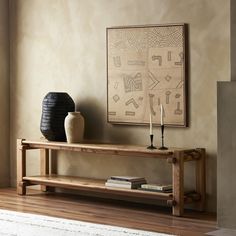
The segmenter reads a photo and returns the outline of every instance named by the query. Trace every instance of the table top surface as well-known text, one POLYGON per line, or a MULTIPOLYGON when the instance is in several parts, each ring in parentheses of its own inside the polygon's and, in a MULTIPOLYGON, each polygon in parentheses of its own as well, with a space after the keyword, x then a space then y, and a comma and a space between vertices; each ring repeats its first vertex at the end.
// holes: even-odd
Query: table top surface
POLYGON ((84 152, 110 152, 115 154, 130 153, 142 154, 151 155, 168 156, 173 154, 174 152, 179 151, 190 152, 195 150, 197 149, 185 148, 168 148, 167 150, 163 150, 156 149, 150 149, 146 148, 149 146, 140 145, 136 145, 107 143, 102 143, 94 142, 92 143, 88 142, 78 143, 74 143, 60 142, 39 140, 39 141, 26 140, 22 140, 22 145, 25 145, 32 148, 39 148, 68 150, 84 152))

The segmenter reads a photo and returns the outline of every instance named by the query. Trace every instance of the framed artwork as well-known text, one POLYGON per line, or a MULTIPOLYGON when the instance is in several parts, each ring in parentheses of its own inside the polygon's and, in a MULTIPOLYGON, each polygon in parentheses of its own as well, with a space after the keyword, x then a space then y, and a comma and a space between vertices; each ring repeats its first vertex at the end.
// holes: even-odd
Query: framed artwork
POLYGON ((117 27, 107 28, 107 116, 108 122, 120 124, 149 124, 150 117, 151 115, 153 124, 160 125, 160 107, 163 106, 164 110, 164 123, 166 126, 187 127, 187 85, 186 32, 187 28, 186 24, 172 24, 170 25, 159 25, 139 26, 117 27))

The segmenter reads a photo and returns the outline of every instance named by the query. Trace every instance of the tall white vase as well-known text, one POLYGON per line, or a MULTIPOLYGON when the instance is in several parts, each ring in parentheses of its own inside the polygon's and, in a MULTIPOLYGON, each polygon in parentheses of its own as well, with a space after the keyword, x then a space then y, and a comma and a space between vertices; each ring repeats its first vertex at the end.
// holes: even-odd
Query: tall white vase
POLYGON ((68 144, 69 143, 78 143, 83 141, 84 133, 84 119, 80 112, 68 112, 68 114, 65 119, 64 126, 65 124, 65 131, 68 144))

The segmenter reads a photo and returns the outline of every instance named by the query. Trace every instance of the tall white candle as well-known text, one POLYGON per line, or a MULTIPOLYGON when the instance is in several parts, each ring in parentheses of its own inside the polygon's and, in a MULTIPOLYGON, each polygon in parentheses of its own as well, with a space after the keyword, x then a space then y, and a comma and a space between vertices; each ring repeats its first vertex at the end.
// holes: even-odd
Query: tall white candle
POLYGON ((161 125, 164 125, 164 121, 163 116, 164 115, 163 112, 163 105, 161 103, 161 110, 160 108, 161 116, 161 125))
POLYGON ((152 128, 152 115, 150 113, 150 135, 154 134, 153 133, 152 128))

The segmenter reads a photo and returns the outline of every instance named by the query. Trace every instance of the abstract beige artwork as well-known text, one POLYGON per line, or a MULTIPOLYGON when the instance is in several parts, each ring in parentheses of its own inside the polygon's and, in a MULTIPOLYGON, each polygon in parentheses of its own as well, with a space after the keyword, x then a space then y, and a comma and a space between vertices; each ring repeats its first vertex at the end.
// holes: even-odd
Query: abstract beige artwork
POLYGON ((160 124, 160 108, 162 103, 164 110, 164 124, 171 126, 187 126, 186 111, 186 54, 185 37, 186 25, 183 24, 179 25, 134 26, 130 27, 119 27, 107 28, 107 71, 108 113, 108 122, 119 123, 145 124, 149 123, 150 115, 154 124, 160 124))

